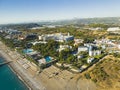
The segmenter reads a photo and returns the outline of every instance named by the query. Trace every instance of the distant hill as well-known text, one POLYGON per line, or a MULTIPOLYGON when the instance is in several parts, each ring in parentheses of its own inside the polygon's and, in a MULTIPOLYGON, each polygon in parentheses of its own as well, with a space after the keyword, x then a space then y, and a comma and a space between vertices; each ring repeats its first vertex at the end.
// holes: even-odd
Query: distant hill
POLYGON ((49 24, 58 25, 62 25, 75 24, 84 24, 97 23, 110 24, 120 24, 120 17, 105 17, 103 18, 80 18, 82 19, 77 18, 69 20, 64 20, 54 21, 42 22, 37 23, 39 24, 49 24))
POLYGON ((36 27, 42 26, 37 24, 38 23, 23 23, 21 24, 12 24, 0 25, 3 27, 15 29, 26 29, 36 27))
POLYGON ((101 18, 78 18, 72 19, 66 20, 68 19, 64 20, 60 20, 46 21, 35 22, 34 24, 34 22, 28 23, 13 24, 1 25, 2 26, 7 26, 8 28, 12 28, 17 29, 21 27, 25 29, 27 28, 38 27, 45 25, 65 25, 78 24, 78 25, 83 24, 99 23, 106 24, 118 24, 116 25, 120 24, 120 17, 105 17, 101 18))

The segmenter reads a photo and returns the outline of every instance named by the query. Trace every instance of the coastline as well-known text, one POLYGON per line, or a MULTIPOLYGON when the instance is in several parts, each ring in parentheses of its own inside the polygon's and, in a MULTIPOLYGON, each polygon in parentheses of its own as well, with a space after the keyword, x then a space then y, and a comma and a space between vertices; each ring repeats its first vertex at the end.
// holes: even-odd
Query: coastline
POLYGON ((11 68, 18 73, 20 74, 17 74, 21 76, 23 80, 25 80, 27 85, 32 89, 30 90, 77 90, 77 87, 75 82, 77 81, 73 79, 72 81, 71 77, 75 77, 73 76, 75 75, 66 70, 64 72, 64 70, 62 71, 58 68, 54 67, 56 66, 52 66, 48 68, 47 68, 41 73, 37 75, 34 73, 36 73, 35 71, 31 73, 30 71, 29 73, 29 70, 24 68, 19 62, 18 64, 18 59, 21 59, 21 62, 23 58, 19 57, 21 56, 15 57, 17 56, 16 53, 16 52, 9 50, 9 48, 5 46, 1 41, 0 44, 0 52, 3 57, 8 61, 12 61, 14 62, 10 63, 11 68), (59 75, 54 75, 55 72, 59 72, 59 75), (26 78, 29 76, 31 78, 26 78), (20 70, 22 69, 23 71, 20 70), (55 83, 50 83, 53 82, 55 83))
MULTIPOLYGON (((34 90, 26 81, 22 76, 22 75, 19 74, 19 71, 18 73, 14 66, 13 64, 12 66, 12 62, 8 64, 9 67, 15 75, 17 75, 18 78, 26 85, 29 90, 34 90)), ((4 60, 5 61, 10 61, 7 59, 6 58, 0 51, 0 55, 4 60)))
POLYGON ((27 87, 29 90, 33 90, 35 89, 31 89, 33 88, 26 82, 24 78, 22 78, 22 76, 15 70, 13 66, 9 64, 8 66, 10 67, 10 68, 17 76, 27 87))
POLYGON ((16 59, 12 58, 8 53, 7 51, 8 47, 4 47, 6 46, 0 41, 0 56, 6 61, 13 61, 7 65, 10 67, 10 68, 17 76, 28 88, 30 90, 46 90, 44 86, 43 88, 43 85, 39 85, 42 83, 39 83, 35 80, 34 79, 32 76, 33 75, 30 75, 26 70, 25 71, 23 67, 19 65, 16 61, 16 59))
POLYGON ((23 82, 26 83, 31 89, 29 90, 87 90, 86 88, 86 84, 84 83, 88 82, 90 86, 91 85, 92 85, 90 90, 97 90, 94 88, 96 88, 95 84, 92 82, 88 80, 78 79, 80 78, 79 74, 74 74, 66 70, 62 70, 58 68, 53 65, 48 68, 44 69, 40 74, 37 74, 37 72, 31 69, 31 65, 30 68, 26 69, 24 68, 21 62, 22 62, 25 61, 21 56, 17 55, 18 53, 14 51, 9 50, 9 48, 5 46, 1 41, 0 44, 0 55, 1 55, 6 59, 4 60, 11 61, 13 62, 9 64, 13 70, 14 71, 16 71, 16 73, 19 73, 18 76, 19 77, 26 81, 23 82), (55 73, 58 73, 58 75, 55 75, 55 73), (22 61, 20 62, 18 61, 22 61))
MULTIPOLYGON (((17 74, 17 76, 19 79, 20 80, 26 85, 29 90, 35 90, 33 89, 32 88, 26 81, 22 76, 22 75, 19 74, 15 69, 12 64, 12 62, 8 64, 8 66, 12 71, 16 76, 17 74)), ((0 57, 1 57, 5 60, 3 61, 8 61, 5 56, 4 57, 0 51, 0 57)))

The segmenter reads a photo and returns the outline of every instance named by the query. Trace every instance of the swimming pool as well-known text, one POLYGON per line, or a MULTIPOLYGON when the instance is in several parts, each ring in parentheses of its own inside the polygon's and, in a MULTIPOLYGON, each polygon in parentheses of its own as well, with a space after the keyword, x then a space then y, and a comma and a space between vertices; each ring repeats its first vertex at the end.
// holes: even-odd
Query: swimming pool
POLYGON ((46 56, 45 58, 46 62, 50 62, 51 61, 51 57, 50 56, 46 56))
POLYGON ((25 49, 24 48, 23 53, 25 53, 25 54, 33 52, 33 49, 25 49))

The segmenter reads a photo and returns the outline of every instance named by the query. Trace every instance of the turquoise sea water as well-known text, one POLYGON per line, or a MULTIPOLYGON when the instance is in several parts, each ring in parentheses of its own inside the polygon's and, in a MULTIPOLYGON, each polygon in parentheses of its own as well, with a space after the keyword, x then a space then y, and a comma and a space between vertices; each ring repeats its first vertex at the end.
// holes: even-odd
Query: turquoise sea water
MULTIPOLYGON (((15 75, 11 69, 10 69, 8 65, 2 65, 4 66, 0 66, 0 90, 29 90, 25 84, 16 76, 18 75, 15 75)), ((4 61, 3 58, 0 57, 0 63, 4 61)))

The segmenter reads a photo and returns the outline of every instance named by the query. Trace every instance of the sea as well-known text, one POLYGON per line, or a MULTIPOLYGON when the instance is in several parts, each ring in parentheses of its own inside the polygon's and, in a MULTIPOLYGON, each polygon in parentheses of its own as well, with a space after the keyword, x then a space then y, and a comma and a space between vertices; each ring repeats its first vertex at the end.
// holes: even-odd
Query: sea
MULTIPOLYGON (((27 87, 17 76, 11 69, 8 65, 2 65, 4 66, 0 66, 0 90, 29 90, 27 87)), ((0 59, 0 63, 4 62, 5 61, 1 56, 0 59)))

